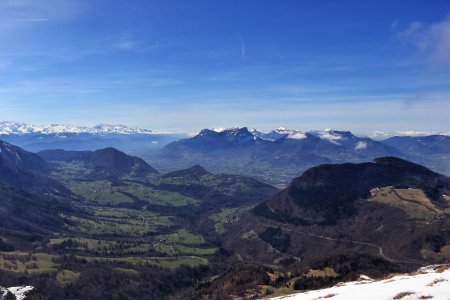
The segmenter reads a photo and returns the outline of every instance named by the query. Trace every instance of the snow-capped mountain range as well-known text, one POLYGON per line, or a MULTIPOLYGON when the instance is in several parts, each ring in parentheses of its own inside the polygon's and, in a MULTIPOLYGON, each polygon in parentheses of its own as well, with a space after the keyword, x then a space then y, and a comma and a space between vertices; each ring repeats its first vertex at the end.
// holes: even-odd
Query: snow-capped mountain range
POLYGON ((210 170, 225 172, 231 172, 242 171, 238 174, 252 176, 278 184, 277 177, 284 184, 289 178, 299 174, 309 168, 321 164, 330 163, 361 162, 370 161, 378 157, 393 156, 413 161, 427 166, 441 173, 450 174, 450 168, 447 162, 450 149, 450 137, 442 135, 423 137, 393 137, 382 141, 355 135, 349 131, 342 131, 329 129, 305 131, 282 128, 268 131, 235 127, 227 129, 221 128, 205 129, 195 136, 174 141, 162 147, 154 161, 163 162, 168 165, 180 165, 187 166, 195 164, 199 164, 210 170))
POLYGON ((2 121, 0 124, 0 135, 16 135, 39 134, 47 135, 56 134, 96 134, 100 135, 113 134, 153 134, 168 133, 168 132, 144 129, 136 127, 130 127, 123 125, 100 124, 93 127, 66 125, 57 124, 45 125, 30 125, 25 123, 21 123, 6 121, 2 121))
MULTIPOLYGON (((291 169, 292 176, 312 166, 324 163, 353 162, 365 161, 382 156, 397 156, 423 164, 443 174, 450 174, 448 159, 450 151, 450 134, 424 136, 425 132, 405 132, 377 133, 377 138, 356 135, 349 131, 342 131, 329 129, 305 131, 280 127, 273 130, 248 129, 247 127, 204 129, 198 133, 159 131, 121 125, 102 124, 92 127, 54 124, 40 126, 14 122, 2 121, 0 125, 0 140, 13 144, 33 152, 51 149, 78 150, 95 150, 110 147, 135 155, 142 155, 147 159, 160 160, 161 156, 155 157, 155 150, 167 161, 167 165, 184 163, 185 167, 199 163, 214 170, 222 172, 234 172, 236 165, 231 161, 247 159, 250 165, 242 168, 250 168, 251 164, 260 165, 268 162, 270 166, 280 169, 280 173, 288 174, 282 166, 291 169), (229 165, 231 169, 213 169, 217 166, 229 165)), ((249 172, 242 175, 255 176, 255 171, 249 172)))
MULTIPOLYGON (((300 140, 308 138, 308 136, 315 136, 328 141, 338 144, 338 141, 346 137, 353 137, 352 133, 348 131, 337 131, 330 129, 320 130, 316 130, 304 131, 280 127, 274 130, 264 131, 253 128, 248 130, 252 135, 263 140, 270 141, 276 141, 282 138, 292 139, 296 140, 300 140)), ((215 128, 211 130, 218 133, 226 132, 229 135, 240 132, 245 127, 241 128, 238 127, 228 128, 229 129, 221 128, 215 128)))
MULTIPOLYGON (((153 130, 136 127, 132 127, 124 125, 101 124, 91 127, 60 124, 42 125, 31 125, 26 123, 7 121, 0 121, 0 135, 23 135, 36 134, 49 135, 72 134, 93 134, 97 135, 120 134, 171 134, 176 133, 183 134, 187 136, 192 136, 196 134, 187 131, 183 132, 173 132, 165 130, 153 130)), ((302 139, 307 138, 307 134, 311 134, 330 141, 338 141, 341 137, 343 133, 348 134, 348 131, 336 131, 331 129, 303 131, 294 129, 289 129, 282 127, 272 130, 248 129, 255 136, 265 140, 270 140, 274 141, 284 137, 292 139, 302 139)), ((445 135, 449 136, 450 132, 436 132, 414 131, 393 131, 389 132, 375 131, 367 134, 367 137, 378 140, 396 136, 415 136, 438 135, 445 135)), ((211 130, 217 132, 239 130, 239 127, 225 128, 219 127, 211 130)))
MULTIPOLYGON (((330 129, 320 130, 314 130, 304 131, 293 129, 289 129, 282 127, 272 130, 261 130, 253 128, 248 130, 254 135, 262 139, 275 141, 281 138, 286 137, 290 139, 302 139, 307 138, 308 134, 316 136, 322 139, 337 143, 342 137, 351 135, 352 133, 348 131, 342 131, 330 129)), ((437 132, 415 131, 391 131, 387 132, 381 131, 375 131, 369 133, 365 136, 375 140, 381 140, 396 136, 406 136, 417 137, 433 135, 439 135, 450 136, 450 132, 437 132)), ((216 132, 220 132, 234 130, 239 130, 239 127, 227 128, 218 127, 218 128, 211 129, 216 132)))
POLYGON ((339 144, 339 140, 346 138, 350 138, 355 137, 351 132, 347 131, 336 131, 331 129, 319 130, 304 131, 287 129, 282 127, 271 131, 260 131, 256 129, 251 129, 250 132, 256 136, 264 140, 270 140, 275 141, 281 138, 285 137, 289 139, 300 140, 308 138, 308 135, 316 136, 323 140, 326 140, 335 144, 339 144))
POLYGON ((118 125, 100 124, 93 127, 56 124, 48 125, 31 125, 23 123, 4 121, 0 121, 0 139, 14 145, 16 145, 29 151, 36 152, 49 149, 80 150, 95 150, 109 147, 113 147, 129 153, 134 153, 151 149, 159 148, 171 142, 187 136, 187 133, 144 129, 136 127, 131 127, 123 125, 118 125))

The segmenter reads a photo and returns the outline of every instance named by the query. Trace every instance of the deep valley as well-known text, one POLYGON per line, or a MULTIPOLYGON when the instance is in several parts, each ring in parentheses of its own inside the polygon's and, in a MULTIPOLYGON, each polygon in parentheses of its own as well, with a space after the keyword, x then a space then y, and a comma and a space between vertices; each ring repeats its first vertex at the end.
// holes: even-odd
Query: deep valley
POLYGON ((397 272, 410 271, 427 264, 447 262, 450 258, 450 196, 450 179, 419 165, 394 157, 377 158, 374 162, 335 164, 323 164, 309 169, 281 190, 250 177, 213 173, 199 165, 162 174, 142 159, 111 148, 88 151, 45 150, 35 154, 2 141, 0 156, 2 170, 0 264, 0 278, 4 285, 31 285, 37 288, 46 299, 78 299, 95 295, 95 299, 109 299, 114 295, 135 295, 152 294, 152 298, 179 299, 209 299, 248 298, 288 294, 296 291, 327 286, 365 274, 376 278, 397 272), (95 294, 99 288, 103 293, 95 294))

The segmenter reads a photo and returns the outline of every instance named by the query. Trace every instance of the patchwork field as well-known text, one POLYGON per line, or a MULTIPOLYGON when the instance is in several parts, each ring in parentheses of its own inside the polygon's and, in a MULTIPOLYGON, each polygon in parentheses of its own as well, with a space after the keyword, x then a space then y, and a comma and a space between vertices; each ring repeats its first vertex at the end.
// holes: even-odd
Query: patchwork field
POLYGON ((27 272, 36 273, 51 272, 56 271, 59 265, 57 262, 58 256, 50 254, 44 253, 29 253, 18 251, 12 252, 0 252, 0 269, 5 270, 16 272, 27 272))
POLYGON ((436 263, 444 263, 449 261, 450 259, 450 245, 445 245, 440 248, 439 252, 435 252, 427 249, 422 249, 421 252, 422 256, 426 259, 432 260, 436 263))
POLYGON ((183 265, 193 267, 209 263, 207 258, 195 256, 164 257, 99 257, 91 257, 77 256, 78 259, 85 260, 89 262, 112 263, 120 265, 128 264, 135 265, 155 265, 171 269, 175 269, 183 265))
POLYGON ((250 208, 248 207, 237 207, 235 208, 226 208, 222 209, 219 213, 213 214, 208 218, 212 219, 215 223, 215 229, 216 233, 220 235, 225 233, 226 232, 225 225, 230 223, 237 222, 241 213, 250 208))
POLYGON ((113 186, 111 182, 104 180, 99 181, 85 182, 73 182, 68 185, 71 191, 87 200, 96 202, 102 205, 115 205, 125 203, 133 203, 132 199, 123 193, 121 187, 113 186))
POLYGON ((411 219, 415 219, 430 222, 434 219, 442 215, 450 214, 450 209, 445 209, 437 207, 425 194, 421 189, 395 189, 390 186, 388 187, 384 187, 372 189, 370 201, 374 201, 396 207, 402 209, 411 219))
POLYGON ((176 192, 165 191, 151 188, 145 185, 132 182, 122 182, 119 184, 113 185, 111 182, 103 180, 97 180, 99 181, 87 182, 82 181, 78 182, 72 182, 68 185, 71 191, 87 200, 95 202, 100 205, 113 205, 130 204, 135 203, 133 199, 137 199, 148 202, 150 204, 156 205, 182 207, 188 205, 194 205, 198 203, 198 201, 192 198, 180 194, 176 192))
POLYGON ((154 233, 164 228, 170 227, 173 223, 170 216, 164 216, 144 210, 139 210, 119 208, 103 207, 91 207, 81 216, 67 216, 66 218, 68 225, 67 230, 84 234, 99 235, 110 235, 141 236, 147 234, 154 233))
POLYGON ((203 174, 199 177, 190 170, 181 170, 181 176, 168 176, 155 174, 147 176, 135 177, 129 175, 121 177, 104 176, 101 170, 89 170, 86 164, 74 162, 56 162, 52 162, 52 175, 69 190, 70 199, 73 203, 73 209, 57 212, 58 219, 62 221, 58 229, 49 233, 28 237, 28 241, 16 247, 10 247, 11 239, 0 237, 0 245, 11 252, 0 252, 0 273, 6 276, 30 276, 34 279, 46 278, 57 289, 72 289, 75 285, 91 286, 90 282, 103 276, 106 285, 111 278, 133 277, 136 282, 142 282, 142 278, 176 277, 178 273, 189 274, 178 279, 172 288, 176 288, 180 281, 188 282, 197 276, 199 270, 209 270, 203 267, 212 263, 224 263, 228 257, 216 239, 211 239, 210 233, 215 231, 219 234, 225 233, 226 224, 238 221, 241 213, 264 199, 276 189, 248 178, 230 175, 215 175, 202 170, 203 174), (206 219, 208 224, 201 225, 206 219))

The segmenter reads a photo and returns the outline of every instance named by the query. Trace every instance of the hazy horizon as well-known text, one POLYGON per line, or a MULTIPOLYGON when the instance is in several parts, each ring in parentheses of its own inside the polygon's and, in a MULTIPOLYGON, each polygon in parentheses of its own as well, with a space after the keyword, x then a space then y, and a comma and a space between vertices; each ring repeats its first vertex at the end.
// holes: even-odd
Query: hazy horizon
POLYGON ((235 128, 247 128, 250 130, 258 130, 264 132, 269 132, 275 130, 285 129, 290 130, 296 130, 304 132, 313 131, 324 131, 328 130, 341 131, 349 131, 358 136, 367 136, 376 139, 380 139, 397 135, 400 136, 415 136, 438 135, 450 135, 450 131, 434 131, 412 130, 408 130, 404 131, 400 130, 391 130, 387 131, 377 130, 365 132, 361 131, 353 131, 346 128, 298 128, 281 126, 272 128, 268 127, 256 127, 244 125, 242 126, 235 126, 225 127, 221 126, 205 127, 191 130, 181 129, 176 129, 168 130, 170 129, 156 127, 154 128, 134 126, 126 124, 99 123, 92 125, 61 123, 56 123, 52 122, 45 124, 33 124, 25 122, 19 122, 8 120, 0 120, 0 134, 2 134, 1 128, 9 123, 13 125, 19 124, 23 125, 40 127, 63 126, 71 127, 72 126, 83 128, 92 129, 98 126, 123 126, 132 129, 149 130, 158 133, 164 133, 183 134, 190 136, 198 134, 201 130, 206 129, 217 131, 227 130, 235 128))

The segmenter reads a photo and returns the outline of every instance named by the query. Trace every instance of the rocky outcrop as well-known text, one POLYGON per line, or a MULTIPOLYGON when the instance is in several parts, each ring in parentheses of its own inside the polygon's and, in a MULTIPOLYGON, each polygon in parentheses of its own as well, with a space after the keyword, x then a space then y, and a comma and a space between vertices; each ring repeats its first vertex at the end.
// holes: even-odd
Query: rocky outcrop
POLYGON ((0 300, 40 300, 44 299, 40 296, 35 288, 31 286, 20 286, 16 287, 12 287, 8 288, 0 287, 0 300))

